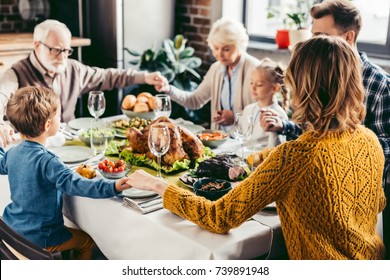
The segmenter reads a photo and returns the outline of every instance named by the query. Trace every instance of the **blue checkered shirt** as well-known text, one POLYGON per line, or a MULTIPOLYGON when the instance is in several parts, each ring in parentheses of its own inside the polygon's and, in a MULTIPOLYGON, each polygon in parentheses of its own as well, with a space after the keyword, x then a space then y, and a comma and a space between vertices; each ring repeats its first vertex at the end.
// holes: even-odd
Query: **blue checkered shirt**
MULTIPOLYGON (((366 95, 365 100, 367 113, 364 121, 364 125, 376 134, 382 146, 385 157, 385 175, 390 166, 390 75, 378 66, 370 62, 365 53, 359 53, 362 63, 362 72, 363 84, 366 91, 366 95)), ((283 123, 284 128, 283 129, 282 134, 287 136, 290 139, 297 139, 302 132, 300 126, 289 120, 284 120, 283 123)))

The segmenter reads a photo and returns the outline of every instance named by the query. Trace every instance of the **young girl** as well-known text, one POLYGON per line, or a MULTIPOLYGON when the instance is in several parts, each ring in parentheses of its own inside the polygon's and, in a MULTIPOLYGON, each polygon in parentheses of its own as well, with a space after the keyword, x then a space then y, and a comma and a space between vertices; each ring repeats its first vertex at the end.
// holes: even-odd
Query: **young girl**
POLYGON ((275 132, 267 132, 260 126, 260 114, 262 109, 273 109, 278 113, 281 119, 288 119, 286 112, 288 108, 288 92, 283 83, 284 73, 284 66, 269 59, 270 58, 266 58, 252 71, 250 92, 255 98, 257 102, 247 105, 243 111, 243 121, 246 121, 249 117, 253 124, 253 131, 251 136, 245 144, 245 146, 250 146, 252 145, 268 147, 274 147, 286 141, 286 137, 275 132), (283 97, 283 108, 279 104, 276 95, 279 91, 283 97))

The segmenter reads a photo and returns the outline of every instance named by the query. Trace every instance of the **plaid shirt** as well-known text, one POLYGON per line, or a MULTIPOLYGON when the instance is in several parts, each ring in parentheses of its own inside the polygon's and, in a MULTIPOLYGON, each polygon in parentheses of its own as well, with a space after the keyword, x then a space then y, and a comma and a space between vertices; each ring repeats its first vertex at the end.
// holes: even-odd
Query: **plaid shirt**
POLYGON ((389 167, 390 163, 390 75, 382 69, 369 61, 365 53, 359 53, 363 66, 362 65, 363 84, 366 91, 366 105, 367 113, 364 121, 364 125, 373 131, 377 136, 382 146, 385 157, 385 174, 389 167))
MULTIPOLYGON (((390 165, 390 75, 382 69, 369 61, 365 53, 359 53, 362 63, 362 72, 363 84, 366 91, 366 95, 365 99, 366 103, 366 116, 364 121, 364 125, 376 134, 382 146, 385 157, 385 166, 384 173, 385 175, 390 165)), ((300 126, 289 120, 283 120, 283 129, 282 134, 287 136, 288 139, 295 139, 299 137, 302 132, 300 126)))

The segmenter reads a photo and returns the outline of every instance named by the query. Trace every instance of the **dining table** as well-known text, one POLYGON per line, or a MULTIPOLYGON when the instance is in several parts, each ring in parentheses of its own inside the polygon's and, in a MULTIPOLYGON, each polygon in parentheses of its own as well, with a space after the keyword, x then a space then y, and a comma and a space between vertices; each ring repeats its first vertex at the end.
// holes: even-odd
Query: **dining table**
MULTIPOLYGON (((95 199, 63 194, 63 215, 67 226, 80 228, 92 237, 101 251, 107 259, 118 260, 196 260, 204 260, 213 259, 228 260, 276 258, 285 254, 285 247, 279 217, 275 207, 265 208, 236 228, 232 229, 227 234, 218 234, 210 232, 187 220, 163 208, 146 214, 141 213, 129 207, 121 196, 103 199, 95 199)), ((10 201, 9 185, 7 176, 0 176, 1 193, 0 198, 0 209, 2 214, 4 208, 10 201)), ((236 152, 240 144, 231 138, 213 152, 236 152)), ((170 182, 187 189, 192 190, 180 181, 180 177, 187 171, 172 175, 165 175, 170 182)), ((131 172, 140 167, 155 175, 155 171, 145 167, 132 166, 131 172)), ((107 122, 127 117, 123 115, 106 118, 107 122)), ((70 145, 78 146, 77 141, 83 145, 77 138, 70 145)))

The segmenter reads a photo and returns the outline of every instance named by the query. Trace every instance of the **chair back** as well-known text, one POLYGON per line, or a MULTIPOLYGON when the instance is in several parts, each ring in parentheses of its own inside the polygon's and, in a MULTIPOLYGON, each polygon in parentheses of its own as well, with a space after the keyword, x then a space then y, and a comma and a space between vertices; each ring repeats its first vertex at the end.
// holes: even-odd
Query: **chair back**
POLYGON ((61 252, 51 252, 47 251, 31 242, 23 237, 11 228, 0 218, 0 256, 1 260, 18 260, 22 259, 41 260, 45 260, 62 259, 61 252))

